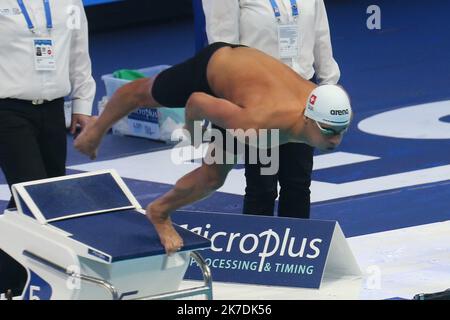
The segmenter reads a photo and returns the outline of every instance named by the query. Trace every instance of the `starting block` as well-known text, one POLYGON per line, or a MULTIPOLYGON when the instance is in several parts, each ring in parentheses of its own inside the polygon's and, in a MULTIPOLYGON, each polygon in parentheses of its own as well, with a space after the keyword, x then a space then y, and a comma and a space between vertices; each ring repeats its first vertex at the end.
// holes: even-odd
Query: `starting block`
POLYGON ((197 251, 210 248, 210 241, 192 232, 175 225, 184 242, 184 246, 180 252, 167 256, 154 228, 145 215, 144 211, 118 174, 112 170, 107 170, 16 184, 11 188, 18 208, 14 211, 8 210, 0 217, 0 247, 26 269, 28 276, 27 283, 20 298, 27 299, 174 299, 197 295, 205 295, 207 299, 212 299, 212 283, 210 271, 203 259, 197 251), (182 290, 178 290, 192 257, 199 264, 204 280, 203 286, 182 290))

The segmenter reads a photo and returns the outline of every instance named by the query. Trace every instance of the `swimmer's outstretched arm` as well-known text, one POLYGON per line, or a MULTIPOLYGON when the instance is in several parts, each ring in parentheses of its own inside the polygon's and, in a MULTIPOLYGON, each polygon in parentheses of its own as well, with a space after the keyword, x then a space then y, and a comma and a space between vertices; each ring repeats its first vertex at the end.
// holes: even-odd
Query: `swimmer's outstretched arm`
POLYGON ((113 124, 134 110, 139 107, 156 107, 160 106, 153 98, 151 95, 151 89, 154 81, 150 78, 143 78, 131 82, 119 88, 113 95, 106 105, 104 111, 98 119, 96 125, 98 129, 107 132, 113 124))
POLYGON ((87 155, 92 159, 96 159, 97 150, 102 138, 111 127, 115 123, 128 114, 140 106, 155 107, 161 106, 155 101, 151 95, 151 89, 153 84, 153 80, 149 78, 143 78, 126 84, 118 89, 107 103, 103 112, 98 118, 93 118, 77 138, 74 143, 75 148, 87 155))
POLYGON ((246 110, 238 105, 224 99, 214 97, 205 93, 197 92, 191 95, 187 103, 185 113, 186 111, 186 123, 203 120, 206 119, 225 129, 258 129, 259 127, 258 119, 251 118, 246 110))

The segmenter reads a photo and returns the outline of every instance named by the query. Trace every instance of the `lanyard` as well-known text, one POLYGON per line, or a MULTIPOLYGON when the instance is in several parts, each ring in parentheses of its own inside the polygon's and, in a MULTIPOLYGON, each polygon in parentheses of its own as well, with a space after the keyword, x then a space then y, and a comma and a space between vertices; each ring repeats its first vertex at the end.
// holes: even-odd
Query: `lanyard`
MULTIPOLYGON (((281 22, 281 14, 278 6, 276 0, 270 0, 275 16, 279 22, 280 20, 281 22)), ((290 0, 291 4, 292 14, 295 19, 299 16, 299 14, 297 2, 296 0, 290 0)))
MULTIPOLYGON (((27 10, 23 2, 23 0, 17 0, 19 6, 30 30, 30 31, 34 33, 35 28, 27 10)), ((53 27, 52 21, 51 10, 49 0, 43 0, 45 11, 46 20, 48 29, 52 29, 53 27)))

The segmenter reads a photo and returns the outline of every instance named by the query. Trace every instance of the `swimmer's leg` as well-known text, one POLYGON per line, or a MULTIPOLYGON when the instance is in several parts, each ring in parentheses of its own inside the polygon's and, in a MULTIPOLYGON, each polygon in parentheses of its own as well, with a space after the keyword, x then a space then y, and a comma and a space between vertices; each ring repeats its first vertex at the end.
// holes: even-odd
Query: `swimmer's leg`
POLYGON ((176 251, 183 246, 182 239, 174 229, 170 218, 170 214, 177 209, 181 207, 192 203, 208 196, 214 191, 222 186, 228 174, 233 167, 233 164, 209 164, 203 163, 201 167, 189 173, 177 181, 173 189, 168 192, 148 205, 146 210, 147 216, 153 224, 167 253, 170 254, 176 251))

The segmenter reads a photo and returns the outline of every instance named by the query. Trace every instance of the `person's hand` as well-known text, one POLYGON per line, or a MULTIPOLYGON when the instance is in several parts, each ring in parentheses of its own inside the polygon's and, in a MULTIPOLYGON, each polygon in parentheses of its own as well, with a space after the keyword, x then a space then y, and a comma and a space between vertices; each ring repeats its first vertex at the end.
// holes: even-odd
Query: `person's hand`
POLYGON ((89 121, 85 125, 81 132, 75 140, 74 142, 74 146, 77 150, 86 155, 89 156, 91 160, 95 160, 97 156, 97 151, 103 135, 97 130, 95 124, 97 120, 97 117, 90 117, 89 121))
POLYGON ((81 131, 84 129, 90 120, 91 118, 92 117, 87 115, 81 114, 72 114, 72 118, 71 122, 70 131, 72 135, 75 135, 78 125, 81 129, 81 131))

